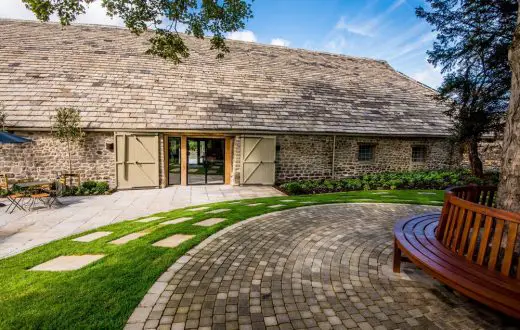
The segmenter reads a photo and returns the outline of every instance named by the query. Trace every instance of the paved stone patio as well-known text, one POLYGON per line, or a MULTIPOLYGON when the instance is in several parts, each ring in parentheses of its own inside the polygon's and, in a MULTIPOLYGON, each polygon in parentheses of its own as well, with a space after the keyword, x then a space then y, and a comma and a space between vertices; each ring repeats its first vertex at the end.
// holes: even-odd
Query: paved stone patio
POLYGON ((217 233, 183 256, 162 275, 149 291, 128 321, 127 329, 157 328, 162 329, 344 329, 348 328, 371 329, 492 329, 505 328, 510 321, 496 313, 453 292, 410 264, 404 264, 402 274, 392 273, 392 228, 397 219, 415 214, 441 210, 437 207, 390 204, 339 204, 305 207, 268 214, 236 224, 217 233))
POLYGON ((164 189, 138 190, 120 191, 108 196, 76 197, 60 198, 64 206, 50 209, 44 208, 28 212, 16 211, 11 214, 5 214, 5 207, 0 207, 0 258, 4 258, 57 239, 125 220, 129 220, 163 211, 214 202, 257 197, 280 196, 284 195, 272 187, 256 186, 241 187, 225 185, 211 185, 209 186, 175 186, 164 189))

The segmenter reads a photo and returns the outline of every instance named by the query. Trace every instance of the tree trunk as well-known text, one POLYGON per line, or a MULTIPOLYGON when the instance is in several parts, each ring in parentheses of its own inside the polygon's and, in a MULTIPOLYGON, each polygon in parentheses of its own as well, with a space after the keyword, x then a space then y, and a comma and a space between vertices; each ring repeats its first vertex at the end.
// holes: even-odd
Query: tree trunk
MULTIPOLYGON (((512 81, 510 103, 506 121, 506 125, 504 133, 503 150, 503 154, 501 170, 501 177, 498 192, 498 207, 509 211, 520 212, 520 24, 517 25, 515 36, 509 54, 509 60, 512 72, 512 81)), ((520 15, 518 23, 520 23, 520 15)))
POLYGON ((480 178, 483 176, 483 164, 479 156, 478 147, 478 142, 476 139, 472 139, 468 144, 468 154, 471 170, 474 175, 480 178))

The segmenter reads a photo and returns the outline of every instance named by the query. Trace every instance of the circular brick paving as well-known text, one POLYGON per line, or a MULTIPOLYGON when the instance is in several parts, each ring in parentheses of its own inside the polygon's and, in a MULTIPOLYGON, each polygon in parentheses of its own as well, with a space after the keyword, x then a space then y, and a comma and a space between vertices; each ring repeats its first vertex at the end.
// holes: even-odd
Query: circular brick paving
POLYGON ((394 274, 391 269, 392 259, 392 229, 396 220, 414 214, 437 211, 438 207, 386 204, 342 204, 307 207, 269 214, 238 224, 212 237, 179 261, 169 271, 151 290, 129 321, 127 328, 148 328, 181 329, 185 328, 242 329, 285 329, 302 328, 341 329, 349 328, 376 329, 414 328, 427 329, 468 329, 505 327, 508 320, 489 310, 454 293, 417 269, 414 265, 404 264, 402 274, 394 274))

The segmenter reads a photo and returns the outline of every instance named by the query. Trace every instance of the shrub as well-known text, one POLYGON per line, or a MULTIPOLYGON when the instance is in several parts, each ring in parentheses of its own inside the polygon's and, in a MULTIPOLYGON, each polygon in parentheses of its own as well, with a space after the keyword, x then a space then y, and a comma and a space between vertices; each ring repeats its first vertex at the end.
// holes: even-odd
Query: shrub
POLYGON ((65 187, 61 194, 64 196, 81 196, 96 195, 100 195, 104 194, 109 191, 109 186, 107 182, 101 181, 95 181, 91 180, 89 181, 84 181, 80 187, 65 187))
POLYGON ((292 195, 301 194, 311 194, 343 191, 364 190, 373 190, 382 189, 386 190, 403 189, 445 189, 451 186, 473 184, 490 184, 494 185, 498 184, 498 173, 489 173, 482 179, 475 177, 467 170, 440 170, 438 171, 430 171, 396 172, 368 174, 355 178, 345 178, 337 180, 317 180, 295 181, 285 183, 279 186, 281 189, 292 195))

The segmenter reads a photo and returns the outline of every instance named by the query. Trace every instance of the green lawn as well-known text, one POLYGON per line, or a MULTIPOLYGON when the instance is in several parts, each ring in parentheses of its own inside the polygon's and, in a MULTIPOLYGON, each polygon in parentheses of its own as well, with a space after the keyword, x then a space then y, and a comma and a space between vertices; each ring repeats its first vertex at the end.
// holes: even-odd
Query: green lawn
POLYGON ((311 201, 317 204, 353 202, 381 202, 438 205, 442 205, 443 191, 428 191, 435 194, 420 194, 416 191, 402 190, 379 194, 381 192, 351 192, 316 195, 263 198, 245 200, 237 204, 226 202, 207 204, 211 209, 194 212, 188 208, 155 214, 165 218, 149 223, 127 221, 99 228, 93 231, 112 231, 112 234, 90 243, 73 242, 71 238, 85 235, 85 233, 53 242, 7 259, 0 260, 0 329, 53 328, 63 329, 72 328, 87 328, 120 329, 124 327, 126 321, 149 288, 165 270, 187 251, 212 234, 225 227, 245 219, 267 213, 291 208, 308 206, 301 201, 311 201), (82 254, 106 254, 104 258, 82 269, 68 272, 34 272, 26 270, 61 255, 80 255, 82 254), (150 244, 177 233, 191 234, 196 236, 174 249, 154 247, 150 244), (112 240, 145 229, 152 230, 147 235, 124 245, 118 246, 106 243, 112 240), (210 227, 192 226, 196 222, 212 217, 224 217, 229 220, 210 227), (192 215, 192 220, 174 225, 159 226, 159 222, 192 215), (204 213, 210 210, 220 208, 232 209, 231 211, 214 215, 204 213), (275 209, 266 207, 289 199, 295 202, 286 202, 287 206, 275 209), (244 206, 251 203, 265 203, 254 207, 244 206))

